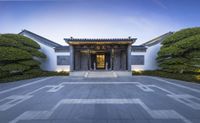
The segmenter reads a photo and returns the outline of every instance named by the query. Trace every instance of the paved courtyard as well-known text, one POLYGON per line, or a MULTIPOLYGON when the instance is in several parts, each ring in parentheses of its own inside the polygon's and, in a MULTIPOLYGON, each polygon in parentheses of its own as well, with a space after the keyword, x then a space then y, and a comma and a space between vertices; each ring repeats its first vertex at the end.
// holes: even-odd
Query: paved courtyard
POLYGON ((0 123, 45 123, 200 123, 200 85, 178 81, 154 77, 140 76, 109 78, 95 78, 73 77, 67 77, 52 77, 40 78, 9 83, 0 84, 0 123))

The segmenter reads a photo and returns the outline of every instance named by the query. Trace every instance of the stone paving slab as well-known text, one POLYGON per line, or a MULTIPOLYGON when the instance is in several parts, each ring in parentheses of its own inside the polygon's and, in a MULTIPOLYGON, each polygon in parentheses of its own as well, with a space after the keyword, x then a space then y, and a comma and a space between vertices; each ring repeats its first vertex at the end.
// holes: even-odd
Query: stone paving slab
POLYGON ((200 123, 200 86, 192 84, 174 80, 172 81, 166 79, 154 77, 148 77, 144 76, 138 77, 132 77, 105 78, 63 77, 52 77, 27 80, 27 83, 14 82, 9 84, 0 84, 0 86, 4 86, 4 88, 0 90, 0 123, 33 123, 37 122, 48 123, 61 123, 65 122, 74 123, 114 123, 178 123, 200 123))

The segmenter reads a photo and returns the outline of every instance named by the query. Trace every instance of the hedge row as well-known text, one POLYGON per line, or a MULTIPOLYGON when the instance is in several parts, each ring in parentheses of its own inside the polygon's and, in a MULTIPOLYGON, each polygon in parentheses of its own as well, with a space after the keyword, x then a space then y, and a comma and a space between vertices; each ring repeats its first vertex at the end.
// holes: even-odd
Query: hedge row
POLYGON ((135 75, 144 75, 157 76, 161 77, 170 78, 174 79, 187 81, 190 82, 196 82, 200 83, 200 75, 196 74, 187 73, 183 74, 176 73, 176 74, 163 71, 158 71, 159 70, 155 71, 139 71, 141 72, 136 71, 132 71, 132 74, 135 75))

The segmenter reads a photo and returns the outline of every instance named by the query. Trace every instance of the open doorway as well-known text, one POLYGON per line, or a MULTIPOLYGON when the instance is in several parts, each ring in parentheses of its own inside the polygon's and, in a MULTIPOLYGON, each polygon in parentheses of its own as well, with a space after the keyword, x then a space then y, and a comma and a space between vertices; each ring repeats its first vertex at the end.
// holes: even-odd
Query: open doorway
POLYGON ((105 69, 105 54, 96 54, 96 68, 99 69, 105 69))

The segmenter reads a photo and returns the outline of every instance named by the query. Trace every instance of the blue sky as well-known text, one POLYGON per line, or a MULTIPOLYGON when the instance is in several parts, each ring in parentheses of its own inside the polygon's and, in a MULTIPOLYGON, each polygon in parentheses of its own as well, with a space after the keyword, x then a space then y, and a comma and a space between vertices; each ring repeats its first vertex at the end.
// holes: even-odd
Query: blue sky
POLYGON ((69 0, 61 1, 39 1, 33 2, 29 1, 15 2, 0 2, 0 33, 19 33, 22 29, 26 29, 52 40, 56 42, 61 44, 65 44, 63 38, 73 37, 78 38, 125 38, 129 36, 134 37, 138 39, 136 44, 140 44, 164 33, 171 31, 176 31, 183 28, 191 27, 200 26, 200 0, 69 0))

